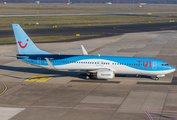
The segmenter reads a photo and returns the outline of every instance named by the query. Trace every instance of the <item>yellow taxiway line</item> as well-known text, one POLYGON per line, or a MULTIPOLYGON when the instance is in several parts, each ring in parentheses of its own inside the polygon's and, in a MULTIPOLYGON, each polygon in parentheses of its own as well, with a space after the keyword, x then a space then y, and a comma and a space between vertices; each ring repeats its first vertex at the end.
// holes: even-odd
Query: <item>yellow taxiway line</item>
POLYGON ((0 95, 4 94, 7 90, 7 85, 5 83, 1 82, 0 83, 4 85, 4 89, 0 94, 0 95))
POLYGON ((43 76, 34 76, 30 77, 31 78, 24 80, 27 82, 45 82, 51 79, 53 77, 43 76))

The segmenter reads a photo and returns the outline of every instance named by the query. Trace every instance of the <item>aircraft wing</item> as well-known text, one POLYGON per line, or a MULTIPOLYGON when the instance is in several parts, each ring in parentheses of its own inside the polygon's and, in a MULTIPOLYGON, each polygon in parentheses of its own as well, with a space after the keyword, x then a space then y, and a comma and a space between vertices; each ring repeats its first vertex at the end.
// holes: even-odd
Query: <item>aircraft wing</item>
POLYGON ((59 69, 55 68, 51 62, 50 62, 48 58, 45 58, 48 64, 50 69, 55 70, 61 70, 74 71, 93 71, 104 70, 108 70, 108 68, 89 68, 91 67, 87 68, 78 68, 66 69, 68 68, 63 69, 59 69))

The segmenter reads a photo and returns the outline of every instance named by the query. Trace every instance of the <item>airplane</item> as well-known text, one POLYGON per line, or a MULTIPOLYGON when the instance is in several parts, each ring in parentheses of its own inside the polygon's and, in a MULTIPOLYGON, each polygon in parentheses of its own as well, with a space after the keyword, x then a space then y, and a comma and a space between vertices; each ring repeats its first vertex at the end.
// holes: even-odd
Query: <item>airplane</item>
POLYGON ((99 79, 113 79, 115 76, 115 74, 126 74, 145 75, 154 76, 153 79, 158 80, 159 80, 159 77, 163 77, 167 74, 171 73, 175 71, 175 68, 169 65, 165 62, 157 59, 148 58, 134 57, 110 56, 90 55, 88 53, 82 44, 81 46, 83 53, 83 55, 74 55, 58 54, 54 54, 41 50, 35 46, 35 45, 24 31, 20 26, 19 24, 12 24, 13 29, 16 41, 19 54, 16 55, 17 59, 21 60, 32 65, 38 66, 38 67, 59 71, 79 71, 87 73, 86 78, 86 79, 90 79, 94 75, 99 79))

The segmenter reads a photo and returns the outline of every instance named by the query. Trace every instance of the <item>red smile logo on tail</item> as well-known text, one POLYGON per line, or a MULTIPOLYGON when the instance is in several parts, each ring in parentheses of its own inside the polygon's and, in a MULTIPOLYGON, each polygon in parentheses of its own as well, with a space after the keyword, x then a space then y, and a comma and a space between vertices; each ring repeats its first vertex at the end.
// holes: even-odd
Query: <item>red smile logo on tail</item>
MULTIPOLYGON (((27 46, 27 42, 24 46, 21 45, 21 41, 18 41, 19 45, 21 48, 25 48, 27 46)), ((26 41, 28 42, 30 40, 27 39, 26 41)))

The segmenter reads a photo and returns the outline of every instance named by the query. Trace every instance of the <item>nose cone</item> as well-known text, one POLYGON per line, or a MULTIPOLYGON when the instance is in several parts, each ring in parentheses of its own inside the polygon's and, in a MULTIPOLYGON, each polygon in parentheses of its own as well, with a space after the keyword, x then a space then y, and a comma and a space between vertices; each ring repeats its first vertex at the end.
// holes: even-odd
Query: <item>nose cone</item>
POLYGON ((170 69, 172 73, 173 72, 176 70, 174 67, 170 66, 169 65, 169 71, 170 69))

